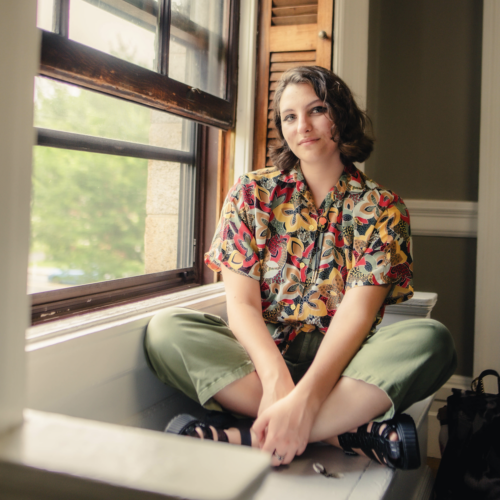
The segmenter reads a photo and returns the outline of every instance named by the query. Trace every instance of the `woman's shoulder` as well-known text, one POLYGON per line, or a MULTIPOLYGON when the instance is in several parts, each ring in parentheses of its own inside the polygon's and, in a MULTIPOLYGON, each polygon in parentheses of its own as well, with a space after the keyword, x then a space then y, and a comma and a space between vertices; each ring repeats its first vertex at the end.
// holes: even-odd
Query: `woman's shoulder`
POLYGON ((283 172, 279 169, 274 167, 267 168, 245 173, 240 176, 232 187, 229 189, 226 200, 236 204, 244 204, 251 208, 256 206, 256 200, 268 199, 282 176, 283 172))
POLYGON ((358 170, 359 174, 361 193, 360 200, 366 201, 370 200, 381 207, 387 207, 395 205, 402 209, 402 208, 406 209, 405 203, 401 197, 391 189, 377 182, 369 177, 362 171, 358 170))
POLYGON ((283 172, 276 167, 271 167, 249 172, 241 175, 229 191, 229 195, 233 197, 239 197, 244 192, 248 196, 255 192, 255 188, 263 188, 270 191, 279 181, 282 176, 283 172))
POLYGON ((246 173, 240 176, 237 184, 247 184, 252 182, 257 184, 268 181, 273 181, 277 182, 278 178, 282 175, 282 171, 278 168, 273 166, 265 168, 246 173))

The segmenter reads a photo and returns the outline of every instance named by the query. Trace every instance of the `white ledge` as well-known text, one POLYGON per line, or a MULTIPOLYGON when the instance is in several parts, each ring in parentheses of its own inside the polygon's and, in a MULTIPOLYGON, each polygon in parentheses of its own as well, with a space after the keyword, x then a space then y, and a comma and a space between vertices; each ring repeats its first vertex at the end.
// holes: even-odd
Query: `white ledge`
POLYGON ((205 500, 251 499, 269 470, 270 460, 268 455, 254 448, 231 446, 222 443, 208 442, 146 430, 131 428, 26 409, 24 425, 0 437, 0 481, 3 498, 65 498, 90 500, 100 498, 139 500, 182 498, 205 500))

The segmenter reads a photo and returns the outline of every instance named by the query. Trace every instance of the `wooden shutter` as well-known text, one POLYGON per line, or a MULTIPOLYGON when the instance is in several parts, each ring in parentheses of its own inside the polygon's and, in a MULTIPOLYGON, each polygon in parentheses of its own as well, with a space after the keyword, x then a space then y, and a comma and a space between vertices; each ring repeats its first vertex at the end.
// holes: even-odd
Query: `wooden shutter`
POLYGON ((290 68, 303 65, 317 65, 331 69, 332 49, 333 0, 261 0, 260 5, 259 51, 257 61, 257 79, 253 166, 254 170, 273 165, 267 155, 267 147, 278 135, 273 123, 271 104, 278 81, 284 71, 290 68))

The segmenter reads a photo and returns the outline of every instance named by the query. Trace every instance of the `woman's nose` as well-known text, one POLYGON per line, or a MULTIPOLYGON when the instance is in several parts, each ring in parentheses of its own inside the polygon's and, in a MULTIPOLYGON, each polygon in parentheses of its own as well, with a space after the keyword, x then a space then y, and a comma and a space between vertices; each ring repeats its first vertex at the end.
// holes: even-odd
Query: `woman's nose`
POLYGON ((309 118, 307 115, 303 115, 298 117, 298 132, 302 134, 303 133, 309 132, 311 129, 311 123, 309 118))

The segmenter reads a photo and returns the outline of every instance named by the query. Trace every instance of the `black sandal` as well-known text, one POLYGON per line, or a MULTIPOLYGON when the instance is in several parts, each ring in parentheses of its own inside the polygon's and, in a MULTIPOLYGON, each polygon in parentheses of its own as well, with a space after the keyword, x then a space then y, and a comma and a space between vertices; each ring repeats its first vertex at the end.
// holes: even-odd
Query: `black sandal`
POLYGON ((413 420, 408 414, 399 414, 392 419, 379 423, 373 422, 370 432, 367 430, 368 424, 359 427, 356 433, 347 432, 338 436, 339 444, 347 455, 358 455, 353 450, 353 448, 361 449, 368 457, 392 468, 398 468, 404 470, 417 469, 421 465, 417 431, 413 420), (398 441, 390 441, 389 436, 392 431, 396 432, 399 438, 398 441), (381 433, 380 428, 385 424, 386 426, 381 433))
MULTIPOLYGON (((208 425, 204 422, 188 414, 180 414, 173 418, 169 423, 165 429, 165 433, 171 433, 179 435, 183 435, 200 438, 200 436, 196 429, 200 429, 203 435, 203 439, 214 440, 214 434, 211 426, 208 425)), ((251 437, 250 430, 245 428, 238 428, 241 436, 241 445, 251 446, 251 437)), ((228 443, 229 441, 226 432, 220 428, 216 428, 217 438, 218 441, 228 443)))

